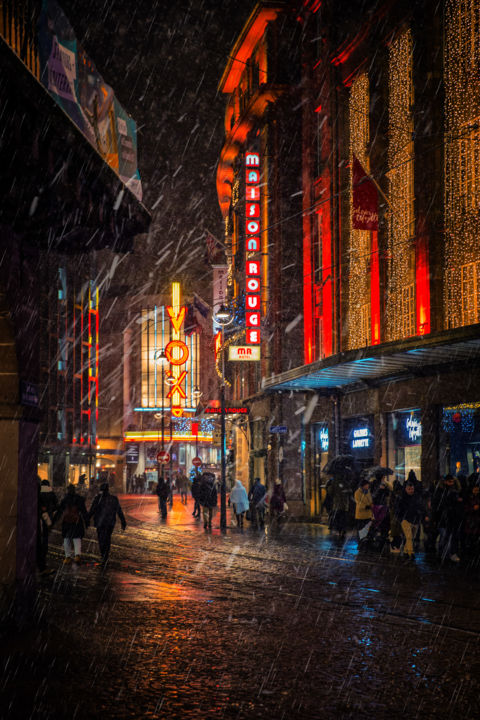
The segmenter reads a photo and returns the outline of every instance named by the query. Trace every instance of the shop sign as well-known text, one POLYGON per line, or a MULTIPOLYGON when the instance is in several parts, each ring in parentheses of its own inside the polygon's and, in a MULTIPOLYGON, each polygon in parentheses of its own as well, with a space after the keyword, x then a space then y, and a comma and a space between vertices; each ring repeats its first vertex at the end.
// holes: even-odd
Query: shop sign
POLYGON ((408 417, 405 423, 405 426, 408 438, 412 443, 417 443, 421 440, 422 434, 422 428, 421 421, 413 417, 408 417))
MULTIPOLYGON (((248 407, 225 407, 225 414, 248 414, 248 407)), ((210 414, 221 415, 222 410, 218 407, 206 407, 204 411, 205 414, 210 414)))
POLYGON ((270 433, 285 434, 289 431, 287 426, 280 425, 278 426, 271 426, 270 429, 270 433))
POLYGON ((229 361, 256 361, 260 360, 260 346, 234 346, 230 345, 228 349, 229 349, 229 361))
POLYGON ((320 436, 320 443, 321 451, 323 452, 327 452, 329 448, 329 432, 328 427, 325 427, 320 429, 319 438, 320 436))
POLYGON ((135 443, 136 444, 128 444, 126 450, 125 457, 126 455, 126 464, 137 464, 139 460, 139 445, 135 443))
POLYGON ((352 449, 361 449, 369 448, 371 442, 370 431, 368 427, 362 427, 364 428, 353 429, 353 437, 351 443, 352 449))
POLYGON ((261 259, 251 259, 251 253, 260 253, 260 234, 261 230, 260 213, 260 156, 258 152, 247 151, 245 155, 246 187, 245 223, 246 297, 246 345, 251 346, 257 346, 255 356, 230 358, 237 360, 260 360, 260 353, 261 300, 260 295, 261 259))

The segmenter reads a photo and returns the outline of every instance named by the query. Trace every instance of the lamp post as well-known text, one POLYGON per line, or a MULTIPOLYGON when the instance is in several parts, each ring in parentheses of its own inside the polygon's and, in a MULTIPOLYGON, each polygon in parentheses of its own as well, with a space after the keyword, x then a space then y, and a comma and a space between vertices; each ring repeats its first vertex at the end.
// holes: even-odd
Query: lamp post
MULTIPOLYGON (((197 400, 199 399, 202 394, 197 384, 193 391, 193 397, 197 400)), ((195 435, 195 456, 198 457, 198 428, 197 426, 197 431, 195 435)), ((198 468, 199 467, 195 466, 195 473, 198 478, 198 468)), ((198 405, 197 407, 197 412, 198 410, 198 405)))
POLYGON ((220 528, 225 531, 227 526, 226 517, 226 456, 225 447, 226 443, 225 422, 225 359, 224 336, 224 330, 225 326, 232 322, 233 318, 227 308, 222 304, 215 316, 215 320, 221 327, 221 341, 222 355, 221 378, 221 493, 220 516, 220 528))
MULTIPOLYGON (((161 435, 162 453, 164 450, 164 388, 165 377, 164 379, 165 366, 168 361, 165 352, 164 347, 160 351, 156 351, 154 358, 156 363, 160 364, 161 368, 161 376, 162 398, 162 404, 161 408, 162 412, 161 419, 161 435)), ((161 474, 162 480, 164 480, 164 464, 162 461, 161 466, 161 474)), ((158 472, 160 468, 158 468, 159 463, 157 463, 157 471, 158 472)))

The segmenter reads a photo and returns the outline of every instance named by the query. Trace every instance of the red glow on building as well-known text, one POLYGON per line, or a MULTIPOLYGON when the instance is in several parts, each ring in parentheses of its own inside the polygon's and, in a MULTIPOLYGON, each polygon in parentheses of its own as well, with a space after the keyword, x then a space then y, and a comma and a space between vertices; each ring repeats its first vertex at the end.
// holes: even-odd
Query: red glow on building
POLYGON ((378 231, 372 231, 371 234, 371 318, 371 331, 372 345, 380 344, 381 338, 380 289, 380 268, 378 242, 378 231))
POLYGON ((427 242, 426 238, 420 238, 417 240, 416 263, 416 307, 417 315, 416 319, 417 327, 416 331, 418 335, 423 335, 431 333, 430 306, 430 281, 429 262, 427 242))

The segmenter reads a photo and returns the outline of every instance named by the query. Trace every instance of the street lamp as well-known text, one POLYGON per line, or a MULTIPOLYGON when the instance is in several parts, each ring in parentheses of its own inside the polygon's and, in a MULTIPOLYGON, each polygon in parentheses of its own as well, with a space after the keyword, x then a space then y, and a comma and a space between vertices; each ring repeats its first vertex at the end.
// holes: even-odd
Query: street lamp
MULTIPOLYGON (((162 410, 161 423, 162 453, 164 450, 164 420, 165 416, 164 407, 164 388, 165 376, 164 378, 165 367, 168 362, 165 352, 164 347, 160 351, 156 351, 154 356, 155 362, 161 366, 161 377, 162 399, 162 404, 161 408, 162 410)), ((161 466, 161 471, 162 482, 164 479, 164 464, 162 461, 161 466)), ((161 463, 157 463, 157 471, 159 470, 158 465, 161 463)))
POLYGON ((214 319, 221 327, 221 346, 222 350, 221 387, 221 494, 220 517, 220 528, 225 531, 227 524, 226 521, 226 456, 225 409, 225 359, 224 336, 224 328, 233 321, 233 317, 223 303, 216 314, 214 319))

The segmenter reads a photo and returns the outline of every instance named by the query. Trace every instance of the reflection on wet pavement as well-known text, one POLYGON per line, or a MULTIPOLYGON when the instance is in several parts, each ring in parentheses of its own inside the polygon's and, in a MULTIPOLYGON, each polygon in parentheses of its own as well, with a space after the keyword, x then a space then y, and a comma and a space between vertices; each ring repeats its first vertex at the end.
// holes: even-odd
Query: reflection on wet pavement
POLYGON ((126 533, 114 532, 111 559, 105 573, 100 570, 94 530, 90 529, 84 543, 85 563, 78 567, 61 565, 61 538, 53 533, 51 556, 58 567, 57 574, 43 581, 38 603, 45 627, 22 643, 9 645, 0 688, 8 692, 10 718, 118 718, 219 719, 283 718, 287 720, 363 718, 477 718, 480 687, 480 600, 478 575, 463 567, 441 567, 420 555, 416 565, 402 563, 398 558, 358 552, 353 534, 342 543, 331 537, 324 526, 286 524, 280 532, 218 531, 218 515, 211 533, 192 517, 191 499, 185 508, 177 499, 166 521, 159 520, 155 497, 128 496, 120 498, 129 522, 126 533))

